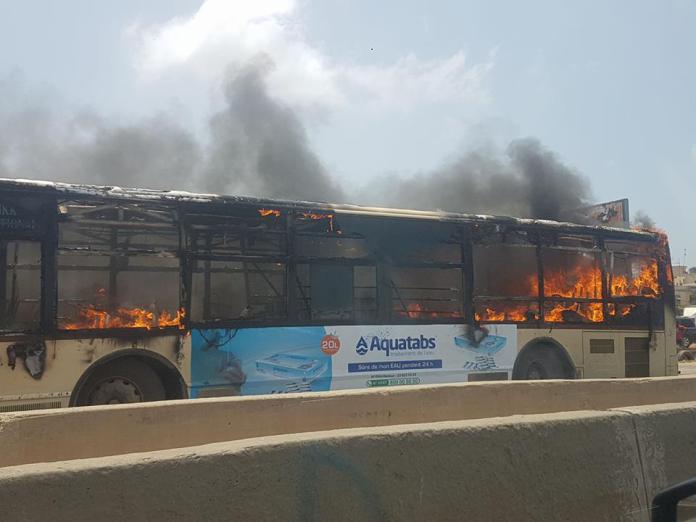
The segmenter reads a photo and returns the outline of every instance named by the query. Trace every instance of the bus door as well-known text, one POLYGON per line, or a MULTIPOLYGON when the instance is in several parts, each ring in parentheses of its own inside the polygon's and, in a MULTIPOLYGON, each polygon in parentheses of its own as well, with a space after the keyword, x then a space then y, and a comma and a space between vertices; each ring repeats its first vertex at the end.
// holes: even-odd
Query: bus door
POLYGON ((41 320, 41 245, 40 241, 0 239, 0 330, 4 332, 32 332, 38 330, 41 320))
MULTIPOLYGON (((43 243, 46 239, 46 222, 51 214, 47 210, 44 198, 13 192, 0 192, 0 358, 6 368, 23 367, 32 379, 40 379, 44 371, 45 355, 45 343, 40 334, 45 321, 43 308, 42 267, 43 243)), ((13 372, 13 379, 19 375, 25 372, 13 372)), ((23 387, 12 388, 21 392, 23 387)))

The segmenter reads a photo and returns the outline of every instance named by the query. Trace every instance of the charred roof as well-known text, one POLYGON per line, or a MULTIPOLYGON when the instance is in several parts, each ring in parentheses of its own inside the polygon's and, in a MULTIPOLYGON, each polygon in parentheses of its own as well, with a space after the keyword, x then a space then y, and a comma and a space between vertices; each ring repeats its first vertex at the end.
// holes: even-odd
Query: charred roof
POLYGON ((249 206, 287 210, 315 210, 340 214, 362 215, 368 217, 398 218, 469 223, 473 224, 480 223, 498 224, 526 228, 538 228, 563 231, 579 234, 590 234, 600 232, 606 235, 647 241, 660 239, 659 233, 643 230, 633 230, 595 225, 588 225, 546 220, 475 214, 458 213, 435 210, 429 211, 362 206, 358 205, 262 198, 247 196, 223 195, 171 190, 162 190, 81 184, 22 179, 0 178, 0 191, 7 190, 18 191, 88 200, 98 199, 137 202, 170 206, 186 205, 197 206, 249 206))

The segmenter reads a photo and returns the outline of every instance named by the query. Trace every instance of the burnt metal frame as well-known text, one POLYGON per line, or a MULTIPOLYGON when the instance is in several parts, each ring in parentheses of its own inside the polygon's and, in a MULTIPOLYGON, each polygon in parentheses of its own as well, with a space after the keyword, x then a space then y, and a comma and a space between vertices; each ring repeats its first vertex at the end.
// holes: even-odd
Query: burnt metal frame
POLYGON ((117 285, 118 274, 124 272, 155 272, 159 273, 174 272, 181 273, 181 262, 175 267, 163 266, 157 267, 131 265, 130 260, 140 257, 148 257, 177 258, 180 250, 180 235, 177 229, 177 216, 173 208, 154 205, 150 208, 143 208, 142 204, 136 205, 123 202, 101 204, 93 199, 77 201, 66 199, 57 203, 59 208, 64 209, 61 215, 56 214, 54 262, 56 278, 52 287, 55 292, 55 309, 53 327, 58 330, 57 317, 59 293, 57 282, 58 271, 67 270, 89 270, 109 272, 107 289, 109 302, 114 306, 118 304, 117 285), (119 233, 124 230, 157 235, 161 232, 164 239, 171 240, 176 233, 176 244, 171 247, 151 248, 133 248, 129 246, 130 238, 128 234, 123 242, 119 238, 119 233), (93 241, 87 241, 84 246, 79 245, 61 245, 59 241, 59 228, 62 223, 74 223, 88 228, 75 230, 77 234, 109 247, 92 249, 93 241), (89 266, 79 265, 58 267, 58 253, 79 254, 108 257, 110 263, 106 266, 89 266), (105 211, 115 211, 116 219, 92 217, 105 211), (126 213, 132 218, 137 217, 137 221, 126 221, 126 213), (94 232, 90 232, 90 225, 95 227, 94 232))
MULTIPOLYGON (((117 206, 101 196, 65 197, 58 198, 55 194, 38 191, 28 194, 42 201, 44 228, 42 234, 32 239, 41 240, 41 331, 57 334, 57 313, 58 295, 57 291, 58 213, 59 200, 84 201, 90 203, 101 201, 117 206)), ((215 208, 222 211, 217 217, 229 216, 226 208, 260 208, 265 205, 242 203, 233 205, 205 203, 188 204, 167 202, 149 203, 138 201, 139 208, 148 207, 173 213, 179 239, 177 253, 181 281, 180 290, 180 304, 188 314, 191 308, 192 259, 187 222, 191 211, 199 216, 215 208)), ((294 287, 293 274, 296 274, 296 257, 293 250, 295 229, 293 221, 295 209, 282 210, 286 218, 286 297, 287 319, 273 323, 258 321, 225 321, 231 326, 269 326, 273 324, 298 324, 296 307, 298 303, 290 289, 294 287)), ((473 267, 472 250, 473 238, 471 233, 473 222, 458 224, 462 234, 462 265, 464 322, 474 322, 473 267)), ((376 267, 377 312, 375 322, 384 322, 390 312, 391 291, 385 292, 385 285, 381 283, 389 268, 388 263, 380 259, 361 260, 338 258, 329 262, 352 264, 369 264, 376 267)), ((664 256, 658 256, 659 280, 663 290, 663 297, 658 303, 668 305, 669 297, 673 292, 668 276, 669 255, 666 250, 664 256)), ((606 288, 606 268, 604 260, 602 266, 603 301, 606 315, 606 306, 611 302, 647 302, 653 307, 656 300, 642 297, 610 298, 606 288)), ((599 229, 593 235, 600 250, 605 252, 603 245, 605 236, 632 241, 657 242, 654 238, 639 239, 628 233, 613 233, 599 229)), ((497 229, 519 230, 538 235, 538 225, 503 224, 497 225, 497 229)), ((556 328, 562 327, 579 328, 606 327, 606 323, 575 323, 571 324, 543 323, 556 328)), ((541 314, 544 310, 543 271, 539 255, 537 254, 540 291, 538 300, 541 314)), ((554 230, 570 235, 587 235, 591 233, 562 229, 554 230)), ((190 317, 184 316, 184 327, 191 327, 190 317)), ((267 256, 254 256, 257 261, 269 261, 267 256)), ((541 241, 536 240, 537 253, 542 248, 541 241)), ((314 262, 326 262, 326 259, 314 258, 314 262)), ((418 320, 408 320, 407 323, 418 323, 418 320)), ((527 323, 520 323, 520 326, 534 326, 527 323)), ((97 333, 89 330, 88 335, 93 336, 97 333)), ((27 191, 20 191, 23 196, 27 196, 27 191)), ((80 335, 71 331, 70 336, 80 335)), ((313 212, 328 212, 314 209, 313 212)), ((619 329, 621 325, 610 325, 619 329)))
MULTIPOLYGON (((609 296, 606 273, 606 256, 608 252, 604 246, 605 238, 599 233, 592 236, 594 240, 594 248, 566 247, 546 243, 538 231, 526 228, 510 228, 509 231, 520 230, 525 230, 531 233, 530 245, 536 248, 537 272, 539 287, 539 293, 537 297, 478 296, 473 296, 474 303, 477 299, 538 302, 539 310, 539 321, 517 323, 520 327, 543 326, 553 328, 605 328, 609 326, 613 329, 634 329, 642 327, 637 325, 616 323, 608 320, 607 305, 612 304, 647 304, 651 316, 645 329, 649 331, 662 328, 664 321, 664 314, 656 314, 654 310, 656 299, 639 296, 609 296), (602 299, 572 298, 560 298, 546 297, 544 291, 544 272, 542 252, 544 248, 551 248, 555 250, 565 250, 573 252, 591 252, 599 255, 602 278, 602 299), (602 302, 605 320, 597 323, 573 322, 569 323, 549 322, 544 319, 545 306, 546 301, 560 302, 597 303, 602 302)), ((671 287, 668 283, 664 268, 664 260, 660 259, 658 255, 638 254, 634 252, 618 252, 647 257, 652 257, 658 261, 659 281, 660 286, 663 290, 663 296, 656 301, 662 305, 669 300, 668 294, 671 287)), ((570 232, 562 232, 571 236, 585 236, 588 235, 570 232)), ((551 236, 556 240, 559 232, 551 230, 551 236)), ((547 232, 546 238, 550 237, 547 232)))

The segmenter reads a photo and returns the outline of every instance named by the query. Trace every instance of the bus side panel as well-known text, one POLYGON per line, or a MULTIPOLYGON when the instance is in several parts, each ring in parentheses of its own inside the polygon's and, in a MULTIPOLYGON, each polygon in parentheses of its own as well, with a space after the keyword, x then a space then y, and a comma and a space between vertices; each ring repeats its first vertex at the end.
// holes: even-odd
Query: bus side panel
POLYGON ((170 335, 135 339, 103 338, 64 339, 40 341, 0 341, 0 411, 15 411, 25 409, 67 407, 72 392, 79 379, 88 368, 103 357, 120 350, 137 348, 157 353, 171 362, 180 370, 185 379, 187 373, 187 358, 180 359, 176 356, 180 351, 180 335, 170 335), (178 358, 182 364, 177 365, 178 358))
POLYGON ((419 384, 445 383, 489 379, 509 379, 517 351, 517 329, 515 325, 489 325, 481 329, 451 324, 447 325, 402 325, 326 326, 225 329, 194 329, 191 338, 191 368, 192 384, 191 397, 206 397, 228 395, 249 395, 419 384))
POLYGON ((564 329, 520 329, 519 334, 519 346, 522 348, 531 343, 545 339, 553 339, 565 349, 574 364, 578 376, 584 378, 616 378, 676 375, 676 351, 672 337, 667 336, 664 331, 653 332, 652 342, 647 330, 598 330, 564 329))
POLYGON ((582 329, 576 329, 548 328, 544 329, 528 328, 519 329, 518 342, 519 348, 522 349, 529 344, 541 339, 553 339, 566 350, 580 376, 583 376, 585 363, 584 358, 582 338, 582 329))

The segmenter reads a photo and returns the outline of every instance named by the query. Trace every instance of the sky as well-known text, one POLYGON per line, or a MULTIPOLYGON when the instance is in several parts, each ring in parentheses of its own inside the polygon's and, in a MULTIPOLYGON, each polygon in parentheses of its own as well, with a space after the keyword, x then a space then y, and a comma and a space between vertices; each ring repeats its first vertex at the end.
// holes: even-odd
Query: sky
POLYGON ((209 117, 225 105, 223 82, 232 69, 265 59, 267 94, 293 111, 307 132, 309 144, 327 171, 345 187, 362 186, 383 175, 406 176, 433 170, 469 149, 490 144, 504 148, 509 141, 532 136, 590 181, 595 202, 629 197, 632 212, 644 210, 670 235, 673 261, 696 266, 696 235, 692 231, 696 173, 696 30, 696 3, 687 0, 645 1, 514 1, 330 0, 146 0, 21 0, 0 0, 0 114, 5 114, 0 131, 0 152, 9 132, 20 142, 26 127, 13 128, 14 112, 49 111, 52 115, 83 114, 124 126, 161 114, 205 140, 209 117))

